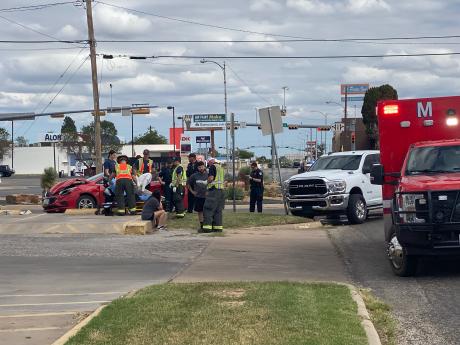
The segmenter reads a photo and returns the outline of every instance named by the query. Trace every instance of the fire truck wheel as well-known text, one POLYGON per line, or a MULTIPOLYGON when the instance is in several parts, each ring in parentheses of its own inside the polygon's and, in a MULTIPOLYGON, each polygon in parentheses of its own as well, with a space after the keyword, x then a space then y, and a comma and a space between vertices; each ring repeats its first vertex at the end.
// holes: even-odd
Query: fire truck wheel
POLYGON ((397 238, 395 233, 392 233, 390 240, 388 243, 387 252, 391 267, 395 275, 403 277, 411 276, 415 274, 417 268, 418 258, 417 256, 410 256, 406 254, 406 250, 404 248, 399 242, 397 238))
POLYGON ((366 220, 367 214, 367 207, 364 199, 362 195, 358 194, 352 194, 350 196, 347 213, 348 219, 351 224, 362 224, 366 220))

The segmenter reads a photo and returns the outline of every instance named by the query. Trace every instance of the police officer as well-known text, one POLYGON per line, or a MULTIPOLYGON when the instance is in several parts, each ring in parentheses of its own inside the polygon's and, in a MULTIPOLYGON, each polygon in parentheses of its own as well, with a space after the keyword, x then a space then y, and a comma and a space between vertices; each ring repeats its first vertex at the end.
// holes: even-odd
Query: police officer
MULTIPOLYGON (((192 175, 197 172, 198 172, 198 167, 197 162, 198 164, 195 153, 190 153, 188 157, 189 161, 188 165, 187 166, 186 175, 188 181, 192 175)), ((195 197, 193 193, 188 193, 188 213, 193 213, 195 201, 195 197)))
POLYGON ((222 232, 223 228, 223 210, 225 205, 224 184, 224 170, 221 166, 219 161, 213 158, 208 161, 209 170, 208 175, 207 191, 203 211, 203 227, 202 232, 222 232))
POLYGON ((125 155, 120 155, 117 160, 118 162, 115 167, 115 175, 116 181, 115 194, 117 202, 117 215, 124 216, 125 214, 125 193, 127 198, 129 214, 131 215, 135 215, 136 209, 136 205, 134 192, 133 175, 134 173, 132 167, 128 163, 128 157, 125 155))
POLYGON ((143 157, 137 159, 137 160, 134 166, 136 171, 137 176, 139 176, 146 173, 153 173, 153 162, 150 158, 150 153, 148 149, 143 150, 143 157))
POLYGON ((262 212, 263 194, 264 190, 263 179, 263 173, 258 167, 256 162, 251 162, 251 172, 249 176, 250 188, 250 212, 254 212, 256 203, 257 203, 257 210, 260 214, 262 212))
POLYGON ((183 168, 180 164, 181 160, 179 157, 173 157, 173 167, 171 187, 173 192, 173 202, 176 212, 176 217, 181 218, 185 217, 186 212, 183 201, 187 179, 186 174, 183 168))

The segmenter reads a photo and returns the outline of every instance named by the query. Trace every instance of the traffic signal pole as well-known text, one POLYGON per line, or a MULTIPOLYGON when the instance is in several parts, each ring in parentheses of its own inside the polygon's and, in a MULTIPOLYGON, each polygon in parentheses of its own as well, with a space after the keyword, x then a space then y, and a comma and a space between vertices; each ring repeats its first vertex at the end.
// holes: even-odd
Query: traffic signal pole
POLYGON ((90 46, 90 56, 92 76, 93 101, 94 105, 94 114, 95 148, 95 158, 96 172, 103 170, 102 163, 101 131, 100 114, 99 97, 96 56, 95 39, 93 23, 92 10, 92 0, 86 0, 87 26, 88 24, 88 38, 90 46))

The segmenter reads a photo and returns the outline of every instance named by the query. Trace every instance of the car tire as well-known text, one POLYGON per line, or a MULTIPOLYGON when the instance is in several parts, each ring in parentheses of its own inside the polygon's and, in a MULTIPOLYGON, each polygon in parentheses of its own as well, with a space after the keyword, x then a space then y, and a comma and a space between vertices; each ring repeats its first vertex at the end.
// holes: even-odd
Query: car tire
POLYGON ((401 277, 405 277, 412 276, 416 273, 418 264, 418 256, 412 256, 408 255, 406 250, 399 242, 396 236, 396 233, 393 232, 387 245, 387 253, 390 265, 394 274, 401 277))
POLYGON ((97 204, 95 199, 92 196, 88 195, 82 195, 77 201, 76 205, 77 209, 85 209, 97 208, 97 204))
POLYGON ((351 194, 349 200, 347 214, 348 219, 351 224, 360 224, 364 223, 367 217, 367 208, 366 203, 362 195, 358 194, 351 194))

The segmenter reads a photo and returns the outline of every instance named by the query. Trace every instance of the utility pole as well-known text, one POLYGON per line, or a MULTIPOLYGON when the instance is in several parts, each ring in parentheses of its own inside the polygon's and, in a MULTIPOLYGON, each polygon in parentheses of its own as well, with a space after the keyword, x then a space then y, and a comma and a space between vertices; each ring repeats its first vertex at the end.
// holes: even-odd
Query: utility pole
POLYGON ((92 10, 92 0, 85 0, 86 2, 87 21, 88 29, 88 38, 90 46, 90 55, 92 75, 93 100, 94 106, 95 144, 96 172, 102 171, 102 158, 101 135, 100 109, 99 102, 99 93, 98 86, 97 69, 95 39, 93 23, 92 10))
POLYGON ((11 121, 11 154, 11 169, 14 169, 14 121, 11 121))
MULTIPOLYGON (((231 130, 232 150, 232 186, 233 188, 232 193, 233 191, 232 200, 233 212, 236 212, 236 196, 235 183, 236 179, 235 172, 235 128, 234 130, 235 118, 234 113, 231 113, 231 127, 230 132, 231 130)), ((227 167, 229 164, 229 162, 227 162, 227 167)))
POLYGON ((286 113, 286 90, 288 90, 290 89, 286 86, 284 86, 282 87, 283 91, 283 109, 285 115, 286 113))

